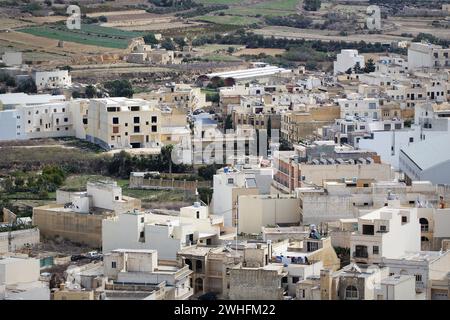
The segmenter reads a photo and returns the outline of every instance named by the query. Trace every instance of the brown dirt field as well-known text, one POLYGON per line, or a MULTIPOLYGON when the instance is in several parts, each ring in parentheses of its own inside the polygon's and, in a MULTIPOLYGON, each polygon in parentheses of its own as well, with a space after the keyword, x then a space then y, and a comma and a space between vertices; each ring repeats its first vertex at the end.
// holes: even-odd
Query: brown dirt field
POLYGON ((377 42, 389 44, 393 41, 399 41, 408 40, 411 38, 405 38, 397 35, 375 34, 358 34, 346 36, 339 36, 336 31, 306 29, 286 27, 278 27, 275 26, 271 27, 267 27, 260 29, 255 29, 251 31, 268 37, 273 36, 279 38, 301 39, 331 41, 351 41, 356 42, 363 41, 373 43, 377 42))
POLYGON ((66 54, 70 55, 75 54, 82 54, 86 55, 93 54, 118 53, 122 53, 123 49, 116 49, 86 45, 70 42, 64 42, 64 47, 62 48, 57 47, 58 40, 41 37, 19 32, 12 31, 7 33, 0 33, 0 40, 4 40, 14 46, 21 46, 26 45, 28 49, 44 49, 44 51, 63 55, 66 54))
POLYGON ((69 17, 63 16, 48 16, 44 17, 28 17, 23 19, 34 23, 41 24, 48 23, 52 23, 60 21, 64 21, 69 17))
POLYGON ((410 33, 415 36, 420 33, 429 33, 435 36, 440 38, 450 40, 450 33, 449 29, 433 27, 431 24, 433 20, 439 20, 435 18, 429 18, 417 17, 411 18, 403 18, 393 17, 386 20, 395 25, 395 30, 386 33, 388 34, 395 35, 399 35, 403 33, 410 33))
POLYGON ((162 30, 160 31, 171 29, 187 28, 206 25, 206 23, 198 22, 188 22, 190 23, 182 22, 171 22, 169 23, 159 23, 151 24, 136 26, 118 27, 118 29, 120 29, 130 31, 153 31, 162 30))
POLYGON ((89 17, 94 17, 105 16, 109 18, 118 17, 122 17, 122 19, 124 15, 139 15, 143 14, 152 16, 156 16, 156 14, 147 13, 145 10, 122 10, 118 11, 114 11, 100 12, 90 13, 86 15, 89 17))
POLYGON ((30 22, 27 22, 15 19, 5 18, 0 18, 0 31, 2 30, 6 30, 10 29, 26 27, 34 24, 30 22))
POLYGON ((233 56, 252 55, 257 55, 261 53, 265 53, 267 55, 275 56, 283 53, 287 50, 283 49, 267 48, 250 48, 248 49, 243 49, 238 51, 233 54, 233 56))

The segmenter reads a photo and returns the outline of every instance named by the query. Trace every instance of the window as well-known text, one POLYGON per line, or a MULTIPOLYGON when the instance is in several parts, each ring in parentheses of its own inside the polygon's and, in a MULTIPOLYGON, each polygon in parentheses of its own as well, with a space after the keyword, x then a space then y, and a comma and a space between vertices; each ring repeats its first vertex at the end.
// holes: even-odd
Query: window
POLYGON ((200 212, 198 211, 196 211, 196 216, 198 220, 200 217, 200 212))
POLYGON ((379 246, 373 246, 373 253, 374 255, 378 255, 379 253, 379 246))
POLYGON ((115 261, 112 261, 111 264, 111 268, 116 269, 117 266, 115 261))
POLYGON ((140 234, 140 238, 144 238, 144 231, 141 231, 140 234))
POLYGON ((305 296, 305 291, 306 291, 304 288, 302 291, 301 289, 301 294, 302 298, 305 298, 306 294, 305 296))
POLYGON ((421 227, 421 231, 424 232, 428 232, 429 230, 429 223, 427 219, 425 218, 420 218, 419 220, 421 227))
POLYGON ((380 232, 386 232, 387 230, 385 225, 380 225, 380 232))
POLYGON ((134 117, 133 120, 135 124, 138 123, 140 123, 140 117, 134 117))
POLYGON ((119 127, 113 127, 113 133, 117 134, 118 132, 119 134, 119 127))
POLYGON ((309 252, 313 252, 318 250, 319 248, 318 243, 316 242, 308 241, 307 244, 307 251, 309 252))
POLYGON ((349 300, 354 300, 358 299, 358 291, 356 287, 351 285, 349 286, 347 286, 345 292, 345 298, 349 300))
POLYGON ((415 276, 416 282, 422 282, 422 275, 420 274, 416 274, 415 276))
POLYGON ((119 200, 119 196, 115 196, 115 200, 118 201, 119 200))
POLYGON ((134 133, 139 133, 140 131, 140 126, 134 126, 134 133))
POLYGON ((144 223, 144 217, 141 217, 141 223, 144 223))
POLYGON ((152 116, 151 119, 152 124, 153 123, 157 123, 157 116, 152 116))
POLYGON ((407 216, 402 216, 402 223, 407 223, 408 221, 407 216))
POLYGON ((68 118, 64 118, 64 122, 68 122, 68 118))
POLYGON ((113 117, 112 119, 112 123, 115 124, 119 124, 119 118, 117 117, 113 117))
POLYGON ((156 125, 152 125, 151 130, 151 132, 157 132, 157 126, 156 125))
POLYGON ((228 178, 227 183, 230 184, 234 184, 234 179, 232 178, 228 178))
POLYGON ((362 234, 367 235, 374 235, 374 225, 362 225, 362 234))
POLYGON ((295 284, 299 281, 299 277, 292 277, 292 283, 295 284))

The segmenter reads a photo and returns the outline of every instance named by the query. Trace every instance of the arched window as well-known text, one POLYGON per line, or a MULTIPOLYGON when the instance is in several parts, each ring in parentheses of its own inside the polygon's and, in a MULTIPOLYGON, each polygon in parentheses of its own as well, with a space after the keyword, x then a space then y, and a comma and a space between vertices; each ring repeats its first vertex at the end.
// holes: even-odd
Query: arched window
POLYGON ((358 290, 355 286, 351 285, 349 286, 347 286, 345 292, 345 299, 348 300, 357 300, 358 298, 358 290))
POLYGON ((202 270, 203 268, 203 264, 201 260, 196 260, 196 272, 200 272, 204 271, 202 270))
POLYGON ((190 259, 185 259, 186 266, 187 265, 188 265, 190 270, 194 270, 192 268, 192 263, 190 259))
POLYGON ((195 286, 194 291, 195 293, 202 292, 203 292, 203 279, 199 278, 198 277, 195 281, 195 286))
POLYGON ((421 231, 424 232, 428 232, 429 228, 429 223, 427 219, 425 218, 420 218, 419 222, 420 222, 421 227, 421 231))

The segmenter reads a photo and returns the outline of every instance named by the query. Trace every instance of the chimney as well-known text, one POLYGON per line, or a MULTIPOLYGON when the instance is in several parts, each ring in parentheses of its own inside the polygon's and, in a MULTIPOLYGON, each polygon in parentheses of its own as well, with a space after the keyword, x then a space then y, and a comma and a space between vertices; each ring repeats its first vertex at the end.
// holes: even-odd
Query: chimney
POLYGON ((320 271, 320 288, 321 300, 331 300, 332 295, 331 293, 332 287, 332 283, 331 270, 324 269, 320 271))

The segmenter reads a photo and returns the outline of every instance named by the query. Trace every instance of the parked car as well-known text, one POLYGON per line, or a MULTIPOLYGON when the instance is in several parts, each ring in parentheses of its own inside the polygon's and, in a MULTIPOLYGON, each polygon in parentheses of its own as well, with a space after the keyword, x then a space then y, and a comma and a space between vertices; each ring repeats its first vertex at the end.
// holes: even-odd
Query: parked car
POLYGON ((86 257, 83 255, 72 255, 71 257, 71 261, 78 261, 83 259, 86 257))

